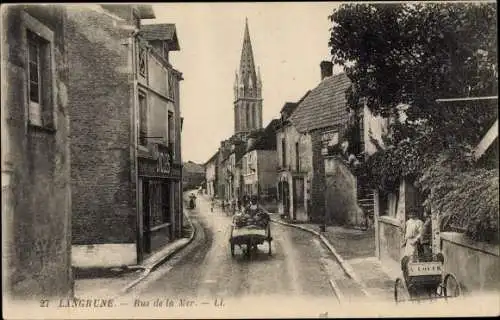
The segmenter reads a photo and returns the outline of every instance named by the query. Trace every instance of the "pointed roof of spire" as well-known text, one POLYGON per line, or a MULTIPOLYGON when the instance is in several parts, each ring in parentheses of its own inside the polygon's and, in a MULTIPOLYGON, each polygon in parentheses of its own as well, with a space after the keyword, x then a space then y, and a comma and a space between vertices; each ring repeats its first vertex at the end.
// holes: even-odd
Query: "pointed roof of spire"
POLYGON ((245 86, 248 86, 249 82, 249 77, 253 78, 252 79, 252 83, 257 83, 257 80, 255 68, 253 53, 250 37, 249 29, 248 24, 248 18, 245 18, 245 27, 243 43, 241 55, 240 66, 240 76, 245 86))

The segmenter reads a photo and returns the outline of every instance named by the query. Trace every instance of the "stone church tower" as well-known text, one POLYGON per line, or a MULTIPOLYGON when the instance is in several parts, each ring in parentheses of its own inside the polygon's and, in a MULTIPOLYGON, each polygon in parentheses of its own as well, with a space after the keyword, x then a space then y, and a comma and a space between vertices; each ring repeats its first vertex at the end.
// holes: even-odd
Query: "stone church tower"
POLYGON ((260 70, 256 73, 253 54, 248 25, 248 21, 246 18, 243 43, 239 71, 236 72, 234 86, 234 113, 235 135, 246 140, 246 136, 253 130, 257 130, 262 128, 262 84, 260 74, 260 70))

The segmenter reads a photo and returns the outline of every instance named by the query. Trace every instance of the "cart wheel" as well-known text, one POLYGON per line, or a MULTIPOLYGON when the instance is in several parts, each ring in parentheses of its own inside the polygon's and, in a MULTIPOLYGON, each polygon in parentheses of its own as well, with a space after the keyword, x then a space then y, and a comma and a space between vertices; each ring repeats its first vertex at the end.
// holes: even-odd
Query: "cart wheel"
POLYGON ((394 288, 394 299, 396 303, 406 301, 404 300, 409 300, 410 296, 407 288, 405 283, 403 279, 399 278, 398 277, 395 281, 394 288))
POLYGON ((452 274, 447 274, 444 279, 443 283, 442 292, 445 298, 446 297, 456 297, 461 296, 462 292, 461 287, 458 281, 454 275, 452 274))
POLYGON ((272 255, 272 254, 271 239, 270 241, 269 239, 268 244, 268 254, 269 256, 272 255))
POLYGON ((231 242, 230 244, 231 256, 235 256, 234 255, 235 246, 234 243, 231 242))

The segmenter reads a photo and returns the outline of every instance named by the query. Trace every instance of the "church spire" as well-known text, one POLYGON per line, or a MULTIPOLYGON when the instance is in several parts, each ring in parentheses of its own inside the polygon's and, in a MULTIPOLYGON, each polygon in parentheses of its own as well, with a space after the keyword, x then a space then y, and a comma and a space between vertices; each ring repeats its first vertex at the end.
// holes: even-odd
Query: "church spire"
POLYGON ((243 43, 241 55, 240 66, 240 81, 242 81, 245 87, 248 87, 249 83, 253 83, 253 84, 257 83, 257 80, 255 67, 253 53, 250 36, 248 24, 248 18, 245 18, 245 27, 243 43))

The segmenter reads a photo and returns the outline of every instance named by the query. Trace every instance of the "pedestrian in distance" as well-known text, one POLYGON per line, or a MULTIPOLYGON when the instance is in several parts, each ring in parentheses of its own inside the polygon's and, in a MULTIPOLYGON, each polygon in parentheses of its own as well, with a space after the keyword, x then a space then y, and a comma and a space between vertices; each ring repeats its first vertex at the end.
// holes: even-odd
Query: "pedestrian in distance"
POLYGON ((211 211, 212 213, 214 208, 215 202, 215 197, 212 197, 211 200, 211 211))

